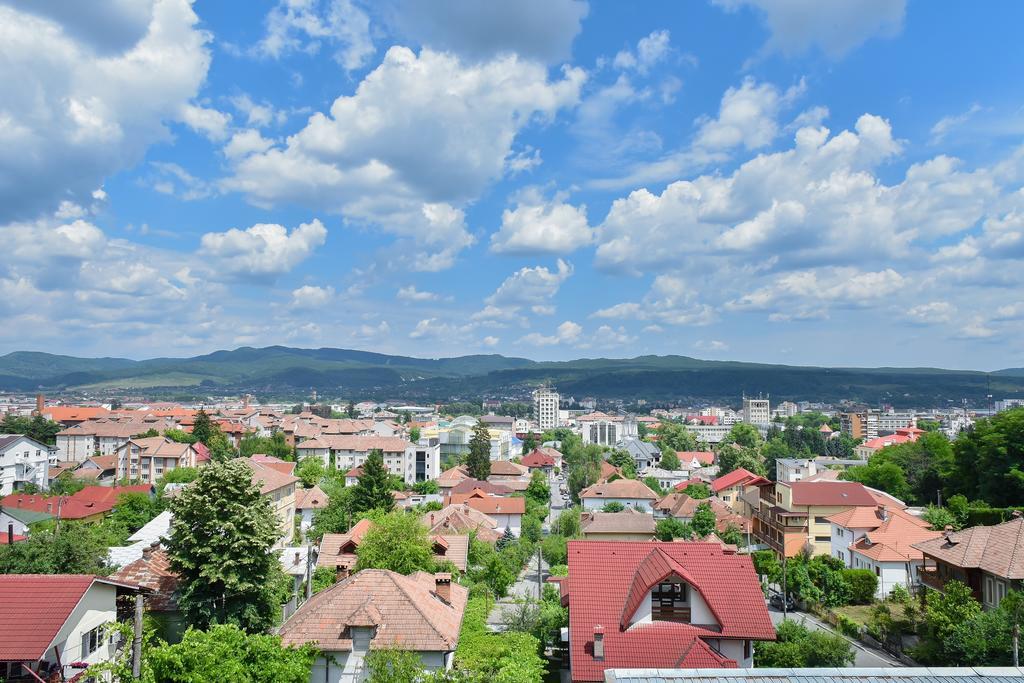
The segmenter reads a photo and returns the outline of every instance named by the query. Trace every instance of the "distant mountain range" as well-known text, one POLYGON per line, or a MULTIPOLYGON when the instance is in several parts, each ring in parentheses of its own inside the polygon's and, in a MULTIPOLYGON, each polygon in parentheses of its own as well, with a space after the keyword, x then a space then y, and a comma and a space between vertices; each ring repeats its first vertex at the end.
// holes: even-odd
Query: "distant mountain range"
POLYGON ((207 395, 211 393, 247 391, 258 395, 283 397, 304 395, 314 388, 326 395, 434 400, 524 396, 538 383, 551 382, 564 394, 583 397, 661 400, 735 400, 742 394, 770 393, 774 400, 837 401, 843 399, 899 405, 938 406, 966 398, 978 405, 987 403, 986 397, 1024 396, 1024 367, 988 373, 927 368, 830 368, 703 360, 682 356, 644 356, 628 359, 583 359, 560 362, 539 362, 496 354, 429 359, 333 348, 305 349, 275 346, 262 348, 241 347, 188 358, 157 358, 139 361, 120 358, 81 358, 37 352, 14 352, 0 357, 0 389, 11 391, 90 391, 137 390, 148 395, 207 395))

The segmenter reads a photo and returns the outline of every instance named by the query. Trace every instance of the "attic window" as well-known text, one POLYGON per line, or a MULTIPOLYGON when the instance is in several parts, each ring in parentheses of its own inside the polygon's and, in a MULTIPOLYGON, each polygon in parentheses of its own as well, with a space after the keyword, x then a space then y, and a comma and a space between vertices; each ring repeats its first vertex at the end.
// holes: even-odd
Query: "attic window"
POLYGON ((651 592, 651 601, 652 621, 665 621, 679 623, 690 623, 691 617, 691 608, 689 598, 689 586, 685 583, 677 581, 665 581, 657 585, 651 592))

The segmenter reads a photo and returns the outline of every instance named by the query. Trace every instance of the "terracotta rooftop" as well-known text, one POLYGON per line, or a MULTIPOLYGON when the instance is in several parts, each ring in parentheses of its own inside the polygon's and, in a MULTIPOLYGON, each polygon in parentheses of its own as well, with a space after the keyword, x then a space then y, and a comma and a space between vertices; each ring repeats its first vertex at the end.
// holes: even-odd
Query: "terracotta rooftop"
POLYGON ((744 468, 739 468, 717 478, 711 482, 711 489, 716 493, 731 487, 739 485, 745 486, 766 483, 770 482, 765 478, 757 475, 744 468))
POLYGON ((462 494, 469 493, 475 490, 480 490, 490 494, 501 495, 509 494, 513 492, 512 488, 504 484, 496 483, 469 478, 466 478, 450 488, 450 494, 462 494))
POLYGON ((681 463, 689 463, 695 460, 702 465, 707 466, 714 464, 715 454, 711 451, 677 451, 676 454, 681 463))
POLYGON ((877 528, 869 532, 850 547, 853 551, 880 562, 902 562, 921 561, 924 555, 913 544, 941 537, 942 532, 931 530, 926 524, 922 525, 919 519, 907 514, 892 514, 877 528))
POLYGON ((569 629, 573 681, 604 681, 604 669, 617 668, 737 667, 737 663, 714 652, 703 639, 733 638, 771 640, 775 634, 750 557, 728 552, 718 543, 682 542, 665 543, 636 541, 570 541, 568 545, 568 575, 569 629), (699 625, 656 621, 629 625, 654 586, 670 577, 687 583, 703 597, 717 623, 699 625), (593 651, 594 635, 597 630, 603 631, 604 659, 596 660, 593 651))
POLYGON ((906 512, 902 509, 879 505, 873 508, 864 506, 852 507, 828 517, 828 521, 848 529, 876 529, 882 526, 889 517, 898 516, 903 517, 910 524, 923 528, 928 527, 928 523, 922 519, 906 512))
POLYGON ((266 495, 300 480, 293 475, 285 473, 270 464, 256 461, 251 458, 238 458, 248 465, 253 472, 253 482, 260 485, 260 494, 266 495))
POLYGON ((491 462, 490 467, 490 476, 523 476, 528 474, 528 467, 509 461, 496 460, 491 462))
POLYGON ((933 539, 914 543, 913 547, 932 557, 961 568, 976 568, 1007 579, 1024 579, 1024 517, 1016 517, 1009 521, 993 526, 980 526, 940 535, 933 539))
POLYGON ((319 486, 314 485, 311 489, 299 488, 296 491, 296 510, 309 509, 318 509, 326 507, 329 502, 327 495, 321 490, 319 486))
POLYGON ((440 510, 428 512, 423 515, 423 522, 428 528, 431 534, 453 535, 475 533, 478 539, 487 542, 496 542, 502 535, 495 530, 498 525, 494 519, 483 513, 465 504, 453 504, 445 507, 440 510))
POLYGON ((641 481, 622 478, 610 482, 594 484, 579 493, 579 498, 584 499, 594 498, 613 499, 634 499, 657 500, 658 496, 641 481))
POLYGON ((581 514, 581 530, 584 535, 597 534, 645 534, 653 538, 656 523, 652 515, 630 509, 619 512, 604 512, 598 511, 581 514))
POLYGON ((350 451, 362 453, 378 449, 385 453, 403 453, 411 444, 405 439, 401 437, 363 436, 322 434, 296 445, 296 450, 323 449, 329 449, 335 451, 350 451))
POLYGON ((468 594, 467 589, 454 583, 449 584, 450 603, 443 600, 435 593, 437 580, 450 580, 450 575, 433 575, 420 572, 407 576, 384 570, 364 570, 315 595, 303 604, 279 630, 284 645, 300 645, 311 641, 327 652, 352 651, 349 626, 376 626, 376 633, 370 645, 371 649, 394 647, 416 651, 447 652, 455 650, 468 594))
POLYGON ((678 492, 668 494, 654 504, 655 511, 662 512, 671 517, 687 520, 691 519, 700 503, 707 502, 716 516, 716 529, 722 533, 732 525, 744 533, 750 531, 751 520, 735 512, 732 507, 715 497, 704 499, 695 499, 684 493, 678 492))
POLYGON ((521 515, 525 514, 525 499, 521 497, 486 496, 488 497, 474 497, 465 501, 465 504, 477 511, 489 515, 521 515))
POLYGON ((782 485, 790 487, 792 491, 792 505, 797 506, 866 506, 873 507, 877 504, 875 499, 863 485, 857 482, 836 481, 832 482, 825 481, 817 482, 798 481, 782 485))
POLYGON ((521 459, 521 464, 529 468, 534 468, 553 467, 555 463, 554 458, 538 449, 535 449, 521 459))
POLYGON ((144 549, 142 557, 130 563, 111 576, 115 580, 140 585, 154 592, 146 595, 146 604, 149 609, 158 612, 177 611, 178 607, 176 596, 179 579, 179 575, 171 570, 169 557, 164 549, 156 543, 144 549))
POLYGON ((154 488, 150 485, 118 486, 95 486, 87 486, 74 494, 66 497, 54 496, 46 496, 35 494, 13 493, 0 500, 0 506, 6 509, 20 509, 43 513, 56 517, 59 508, 61 519, 72 520, 82 519, 109 512, 115 506, 118 496, 124 493, 151 493, 154 488))

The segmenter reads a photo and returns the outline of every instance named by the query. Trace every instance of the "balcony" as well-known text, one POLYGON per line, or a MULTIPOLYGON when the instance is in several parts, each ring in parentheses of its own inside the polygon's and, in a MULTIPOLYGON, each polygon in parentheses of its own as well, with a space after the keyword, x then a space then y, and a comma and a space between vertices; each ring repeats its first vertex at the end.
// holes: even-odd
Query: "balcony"
POLYGON ((922 584, 937 591, 943 592, 945 587, 945 580, 939 574, 936 567, 920 567, 918 571, 918 576, 922 584))
POLYGON ((688 624, 691 622, 691 608, 688 606, 662 606, 654 605, 652 609, 652 620, 688 624))

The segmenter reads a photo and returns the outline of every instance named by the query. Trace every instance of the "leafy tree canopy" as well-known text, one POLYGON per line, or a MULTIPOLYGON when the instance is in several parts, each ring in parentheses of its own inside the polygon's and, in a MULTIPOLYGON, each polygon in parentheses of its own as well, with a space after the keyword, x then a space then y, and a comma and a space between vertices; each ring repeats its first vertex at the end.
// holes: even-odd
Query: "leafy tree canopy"
POLYGON ((357 557, 356 572, 365 569, 385 569, 408 575, 417 571, 434 572, 436 567, 433 552, 433 542, 418 516, 399 510, 388 513, 372 515, 373 525, 363 538, 357 549, 357 557))

